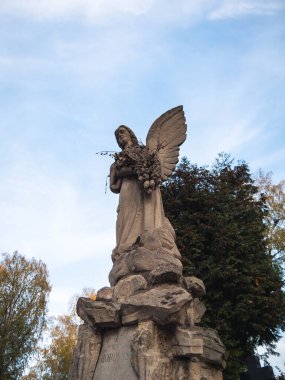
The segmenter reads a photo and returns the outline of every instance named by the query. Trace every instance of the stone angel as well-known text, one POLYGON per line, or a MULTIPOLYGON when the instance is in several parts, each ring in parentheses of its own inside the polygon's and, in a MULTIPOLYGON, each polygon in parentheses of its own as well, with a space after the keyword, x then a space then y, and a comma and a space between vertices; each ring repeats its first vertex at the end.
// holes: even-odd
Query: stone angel
POLYGON ((117 256, 130 249, 137 240, 139 236, 147 232, 152 232, 165 224, 166 218, 164 213, 160 189, 159 187, 160 183, 168 178, 175 168, 178 161, 180 145, 185 141, 187 128, 183 108, 181 105, 168 111, 159 117, 151 126, 148 132, 145 145, 139 144, 135 135, 131 129, 126 126, 122 125, 117 128, 115 132, 116 139, 119 146, 122 150, 120 153, 115 154, 115 162, 111 165, 110 172, 110 190, 115 193, 120 193, 119 200, 118 213, 116 225, 116 247, 113 253, 117 256))

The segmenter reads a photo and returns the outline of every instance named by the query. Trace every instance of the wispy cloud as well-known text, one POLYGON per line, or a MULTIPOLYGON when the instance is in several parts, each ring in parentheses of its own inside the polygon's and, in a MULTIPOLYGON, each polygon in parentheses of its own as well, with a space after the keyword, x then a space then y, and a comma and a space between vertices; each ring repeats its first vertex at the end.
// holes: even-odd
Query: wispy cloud
POLYGON ((242 104, 237 103, 236 107, 228 103, 226 94, 220 94, 219 101, 216 105, 207 106, 207 111, 203 117, 198 114, 204 111, 197 105, 193 118, 194 130, 190 130, 190 138, 188 143, 186 143, 186 147, 188 146, 189 153, 192 161, 202 164, 211 164, 218 153, 223 152, 231 153, 235 157, 242 160, 246 157, 241 153, 244 147, 253 146, 258 141, 264 132, 264 125, 257 123, 257 109, 244 111, 242 115, 240 111, 242 104), (203 140, 203 153, 201 156, 201 143, 203 140))
POLYGON ((24 1, 20 0, 2 0, 0 6, 0 12, 5 13, 21 13, 38 19, 61 18, 67 19, 74 16, 83 16, 89 19, 95 20, 100 23, 100 19, 110 16, 115 16, 119 14, 125 14, 138 15, 147 12, 155 0, 145 0, 141 1, 133 0, 124 0, 120 1, 112 0, 63 0, 59 1, 55 0, 28 0, 24 1))
POLYGON ((232 0, 230 1, 221 1, 219 5, 209 14, 209 19, 216 20, 220 19, 235 18, 248 15, 272 15, 285 8, 284 2, 279 0, 274 1, 262 0, 232 0))
MULTIPOLYGON (((266 153, 265 155, 259 157, 251 162, 252 167, 256 170, 260 168, 266 168, 267 171, 269 169, 268 168, 276 166, 278 162, 283 162, 285 155, 285 148, 281 148, 270 153, 266 153)), ((284 168, 282 164, 282 177, 284 174, 284 168)), ((281 180, 283 178, 277 178, 277 180, 281 180)))
POLYGON ((119 1, 115 0, 63 0, 59 1, 55 0, 2 0, 0 4, 0 13, 9 14, 17 14, 20 16, 28 16, 39 20, 48 19, 68 19, 74 17, 83 17, 93 22, 100 23, 120 18, 120 16, 136 16, 147 15, 162 20, 169 21, 186 16, 190 19, 200 17, 200 18, 219 19, 238 17, 250 14, 259 15, 270 15, 284 8, 284 3, 280 0, 274 0, 270 1, 264 0, 196 0, 192 2, 188 0, 178 0, 175 2, 168 0, 123 0, 119 1))

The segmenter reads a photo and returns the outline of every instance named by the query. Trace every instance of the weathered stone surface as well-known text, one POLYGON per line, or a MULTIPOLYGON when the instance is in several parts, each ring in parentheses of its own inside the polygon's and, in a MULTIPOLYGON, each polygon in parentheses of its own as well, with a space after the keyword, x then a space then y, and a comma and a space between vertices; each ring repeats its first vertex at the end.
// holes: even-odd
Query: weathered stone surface
POLYGON ((161 356, 158 351, 152 351, 154 352, 146 353, 142 354, 139 361, 139 379, 146 380, 171 380, 175 378, 172 375, 172 370, 173 364, 170 358, 161 356))
POLYGON ((138 379, 131 364, 131 350, 130 345, 137 327, 133 326, 126 327, 122 327, 119 329, 108 330, 103 333, 103 343, 94 376, 89 378, 88 380, 136 380, 138 379))
POLYGON ((182 268, 181 257, 180 253, 177 248, 175 241, 175 233, 170 223, 166 217, 163 226, 151 232, 147 232, 141 235, 133 245, 123 252, 119 252, 118 249, 114 249, 112 254, 113 266, 109 274, 109 281, 112 287, 122 278, 127 276, 129 274, 135 274, 147 272, 154 270, 159 264, 171 264, 175 265, 179 268, 182 268))
POLYGON ((172 264, 182 268, 181 261, 175 258, 169 251, 162 247, 158 249, 155 253, 143 247, 139 247, 130 253, 127 258, 128 266, 132 272, 139 272, 150 271, 156 268, 158 265, 163 263, 168 264, 172 264))
POLYGON ((114 262, 112 269, 109 274, 109 281, 112 287, 122 278, 125 277, 129 274, 136 274, 153 271, 158 265, 163 264, 171 264, 175 265, 179 268, 182 268, 182 264, 180 260, 173 255, 170 251, 163 247, 158 248, 154 251, 141 246, 135 248, 131 251, 121 255, 114 262))
POLYGON ((112 301, 113 297, 113 293, 114 289, 113 287, 104 287, 99 290, 98 291, 96 297, 96 301, 112 301))
POLYGON ((193 338, 198 339, 203 339, 203 348, 204 346, 203 354, 201 360, 209 364, 214 364, 218 368, 224 369, 226 365, 226 356, 227 356, 225 348, 220 339, 216 331, 212 329, 199 327, 196 326, 190 329, 193 335, 193 338))
POLYGON ((153 321, 146 321, 144 322, 140 322, 137 328, 131 343, 131 363, 137 375, 140 380, 161 380, 168 379, 166 380, 175 379, 172 375, 172 357, 170 348, 171 346, 171 341, 169 338, 170 334, 160 334, 158 327, 153 321))
POLYGON ((149 250, 154 251, 162 247, 162 244, 159 238, 157 237, 155 237, 154 233, 146 232, 145 234, 141 235, 140 240, 140 245, 145 248, 149 250))
POLYGON ((170 328, 166 329, 151 321, 139 322, 131 343, 131 362, 136 374, 140 380, 199 380, 203 379, 212 380, 222 380, 222 372, 215 361, 215 365, 204 360, 204 337, 197 337, 196 333, 190 329, 170 328))
POLYGON ((194 355, 202 355, 203 353, 203 340, 202 338, 198 338, 188 329, 183 329, 179 327, 177 327, 175 336, 174 336, 172 349, 173 349, 174 356, 187 357, 191 357, 194 355))
POLYGON ((165 221, 162 227, 155 230, 153 234, 159 239, 162 245, 162 247, 166 248, 172 255, 180 260, 181 259, 181 255, 178 249, 177 248, 175 241, 175 232, 171 224, 167 218, 165 218, 165 221))
POLYGON ((194 297, 201 297, 206 294, 206 290, 203 281, 193 276, 188 276, 190 277, 184 277, 185 287, 186 285, 187 290, 189 290, 193 296, 194 297))
POLYGON ((165 284, 153 288, 149 290, 128 298, 122 306, 122 323, 124 324, 135 323, 136 321, 151 320, 156 321, 157 323, 162 325, 172 323, 185 323, 185 321, 181 322, 181 316, 187 316, 186 309, 190 305, 192 298, 190 294, 179 286, 165 284))
POLYGON ((143 247, 138 247, 137 249, 132 251, 130 255, 128 255, 127 259, 128 267, 130 268, 131 272, 138 272, 151 271, 154 267, 154 260, 152 257, 156 254, 149 250, 143 247))
POLYGON ((117 302, 124 302, 124 300, 137 293, 138 291, 147 289, 147 283, 145 279, 142 275, 130 275, 129 277, 121 279, 119 281, 114 288, 114 301, 117 302))
POLYGON ((163 247, 159 249, 157 253, 156 259, 158 263, 159 264, 163 263, 167 263, 177 265, 177 266, 182 268, 183 267, 181 261, 175 257, 174 257, 172 253, 165 248, 163 247))
POLYGON ((202 318, 206 311, 206 308, 204 304, 197 298, 195 298, 193 302, 194 314, 194 323, 200 323, 202 318))
POLYGON ((152 285, 163 283, 180 283, 182 279, 182 268, 177 266, 178 265, 170 264, 160 264, 154 269, 150 272, 149 282, 152 285))
POLYGON ((214 364, 216 368, 220 368, 221 369, 225 368, 226 351, 215 330, 196 327, 193 327, 189 329, 182 329, 178 327, 173 341, 173 352, 175 356, 187 357, 195 358, 199 361, 207 364, 203 364, 208 368, 210 364, 214 364))
MULTIPOLYGON (((190 380, 223 380, 222 372, 221 370, 206 364, 207 363, 199 362, 192 362, 192 360, 189 364, 189 374, 191 374, 190 380)), ((183 378, 183 380, 188 380, 187 378, 183 378)))
POLYGON ((119 279, 131 273, 126 259, 129 253, 124 254, 126 255, 122 255, 120 256, 114 261, 113 266, 109 274, 109 281, 111 285, 112 286, 113 286, 117 283, 119 279))
POLYGON ((117 304, 111 302, 95 301, 84 297, 80 297, 77 303, 77 313, 89 326, 94 327, 99 327, 104 328, 109 327, 113 328, 121 325, 120 306, 117 304))
POLYGON ((131 362, 137 374, 140 372, 139 368, 140 364, 139 362, 139 358, 142 353, 146 353, 147 351, 156 349, 157 343, 157 331, 155 323, 152 321, 145 321, 139 323, 132 340, 131 345, 131 354, 132 352, 131 362))
POLYGON ((72 366, 71 366, 68 377, 68 380, 89 380, 93 378, 93 377, 101 348, 102 339, 102 335, 99 330, 95 330, 85 324, 79 326, 78 337, 77 344, 73 354, 72 366))
POLYGON ((226 354, 225 350, 215 330, 210 329, 206 329, 194 327, 195 328, 185 329, 177 328, 172 348, 173 350, 174 356, 187 358, 191 359, 189 369, 190 374, 191 372, 191 379, 199 380, 203 378, 211 380, 222 380, 222 372, 221 370, 225 368, 225 362, 226 354))
POLYGON ((73 365, 70 371, 69 380, 123 380, 127 379, 134 380, 200 380, 204 378, 208 380, 222 380, 222 370, 225 364, 225 350, 215 331, 210 329, 196 328, 180 328, 174 325, 160 326, 154 322, 149 320, 140 322, 136 325, 123 327, 100 331, 92 329, 86 324, 80 327, 78 343, 74 354, 73 365))

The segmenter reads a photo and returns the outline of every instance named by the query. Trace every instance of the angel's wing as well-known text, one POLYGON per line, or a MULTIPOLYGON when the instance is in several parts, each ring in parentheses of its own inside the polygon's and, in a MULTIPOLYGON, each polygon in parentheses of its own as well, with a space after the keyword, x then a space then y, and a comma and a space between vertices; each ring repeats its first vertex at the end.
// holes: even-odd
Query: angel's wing
POLYGON ((161 165, 161 179, 165 181, 173 171, 178 161, 179 151, 179 147, 185 140, 187 127, 183 109, 183 106, 177 106, 160 116, 151 126, 146 139, 146 146, 153 152, 157 151, 157 155, 161 165))

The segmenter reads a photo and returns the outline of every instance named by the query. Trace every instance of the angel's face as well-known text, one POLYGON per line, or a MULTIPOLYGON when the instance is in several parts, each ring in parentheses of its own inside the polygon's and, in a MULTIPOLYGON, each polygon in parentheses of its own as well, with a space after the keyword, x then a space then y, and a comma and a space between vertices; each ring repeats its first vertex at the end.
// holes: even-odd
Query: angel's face
POLYGON ((117 133, 117 138, 118 144, 124 148, 130 145, 132 145, 132 141, 131 136, 129 132, 126 128, 122 127, 120 127, 117 133))

